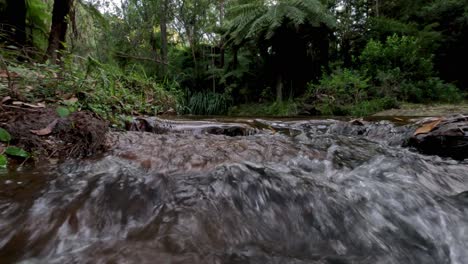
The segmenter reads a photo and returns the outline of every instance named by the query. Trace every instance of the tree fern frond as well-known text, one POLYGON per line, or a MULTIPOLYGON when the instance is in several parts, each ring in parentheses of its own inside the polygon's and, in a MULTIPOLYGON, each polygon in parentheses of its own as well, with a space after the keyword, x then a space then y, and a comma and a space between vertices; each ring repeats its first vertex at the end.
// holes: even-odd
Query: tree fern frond
POLYGON ((250 29, 246 37, 248 38, 257 36, 269 28, 270 25, 276 24, 280 24, 275 17, 271 15, 267 12, 266 14, 260 17, 256 20, 254 21, 250 27, 250 29))
POLYGON ((307 17, 307 13, 306 13, 302 10, 294 6, 288 6, 290 5, 282 7, 284 10, 284 17, 285 17, 291 20, 295 27, 296 26, 303 24, 306 21, 307 17))
POLYGON ((313 27, 320 27, 324 26, 332 29, 335 25, 334 17, 326 9, 320 1, 316 0, 277 0, 273 2, 269 2, 265 0, 243 0, 237 5, 228 10, 230 20, 227 32, 228 38, 235 43, 239 44, 248 39, 253 39, 263 35, 266 39, 270 39, 274 36, 277 29, 286 23, 290 23, 291 26, 298 27, 302 25, 308 24, 313 27))

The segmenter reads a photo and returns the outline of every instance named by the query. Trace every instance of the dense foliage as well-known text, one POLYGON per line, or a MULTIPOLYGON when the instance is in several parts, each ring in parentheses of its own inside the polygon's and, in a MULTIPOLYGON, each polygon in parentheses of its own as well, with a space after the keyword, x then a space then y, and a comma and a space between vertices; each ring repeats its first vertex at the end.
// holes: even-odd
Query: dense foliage
POLYGON ((150 115, 173 112, 209 115, 236 114, 294 115, 300 113, 331 115, 366 115, 386 108, 397 107, 400 102, 426 103, 435 102, 460 103, 468 90, 468 77, 462 66, 467 58, 468 6, 465 0, 388 0, 384 1, 354 0, 125 0, 121 1, 99 0, 0 0, 0 39, 1 51, 0 72, 0 97, 10 96, 19 101, 37 103, 59 103, 74 109, 88 109, 120 125, 127 116, 142 114, 150 115))

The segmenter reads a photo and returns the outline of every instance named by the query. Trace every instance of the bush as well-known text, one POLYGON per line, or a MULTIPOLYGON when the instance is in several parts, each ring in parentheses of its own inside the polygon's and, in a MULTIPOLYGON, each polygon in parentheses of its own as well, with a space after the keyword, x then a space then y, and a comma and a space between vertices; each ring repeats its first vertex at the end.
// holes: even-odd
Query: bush
POLYGON ((421 46, 417 38, 413 37, 405 36, 400 37, 396 35, 388 37, 385 43, 381 43, 380 41, 370 40, 363 51, 359 58, 362 64, 362 70, 375 79, 379 72, 384 72, 395 71, 397 68, 403 79, 414 81, 423 80, 433 75, 433 68, 432 57, 423 53, 421 46))
POLYGON ((395 69, 384 71, 378 70, 374 80, 374 85, 371 96, 378 96, 397 97, 400 99, 402 83, 406 82, 405 81, 400 69, 396 67, 395 69))
POLYGON ((458 103, 462 101, 463 97, 461 92, 455 85, 446 83, 439 78, 433 77, 425 81, 418 84, 418 85, 424 92, 423 96, 431 101, 435 101, 447 103, 458 103))
POLYGON ((328 98, 338 104, 343 104, 356 103, 367 97, 367 89, 369 88, 368 79, 363 77, 359 72, 347 69, 334 71, 334 73, 321 79, 318 85, 309 85, 309 93, 312 93, 315 97, 322 98, 328 98))
POLYGON ((432 57, 423 53, 419 39, 414 37, 393 35, 387 38, 386 42, 382 43, 378 41, 370 40, 360 57, 362 64, 361 70, 371 79, 375 88, 369 90, 369 97, 393 97, 399 100, 416 103, 439 102, 455 103, 462 100, 461 92, 454 85, 445 83, 440 79, 434 76, 432 57))
POLYGON ((369 84, 368 83, 369 79, 362 76, 359 72, 346 69, 342 70, 338 70, 329 76, 326 76, 320 80, 319 84, 310 84, 307 98, 308 97, 313 99, 315 107, 321 114, 328 115, 338 114, 342 115, 346 115, 346 110, 343 110, 343 107, 352 104, 357 104, 362 101, 367 99, 368 95, 369 84))

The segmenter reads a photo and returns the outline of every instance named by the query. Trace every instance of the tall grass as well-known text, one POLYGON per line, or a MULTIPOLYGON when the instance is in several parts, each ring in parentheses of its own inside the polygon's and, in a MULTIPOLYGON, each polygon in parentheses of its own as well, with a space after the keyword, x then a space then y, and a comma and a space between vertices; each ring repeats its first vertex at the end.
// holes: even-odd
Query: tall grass
POLYGON ((197 92, 192 95, 189 100, 187 108, 191 114, 202 115, 223 115, 227 113, 229 108, 231 104, 231 98, 225 94, 223 94, 212 92, 197 92))

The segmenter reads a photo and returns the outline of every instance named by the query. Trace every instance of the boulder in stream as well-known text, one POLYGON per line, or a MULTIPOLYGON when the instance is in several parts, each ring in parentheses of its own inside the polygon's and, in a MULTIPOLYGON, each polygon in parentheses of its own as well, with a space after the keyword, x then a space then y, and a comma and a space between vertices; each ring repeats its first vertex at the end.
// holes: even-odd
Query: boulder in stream
POLYGON ((413 147, 422 153, 430 155, 438 155, 444 157, 450 157, 459 160, 468 159, 468 115, 456 115, 447 117, 424 120, 419 128, 415 132, 409 141, 409 146, 413 147))

